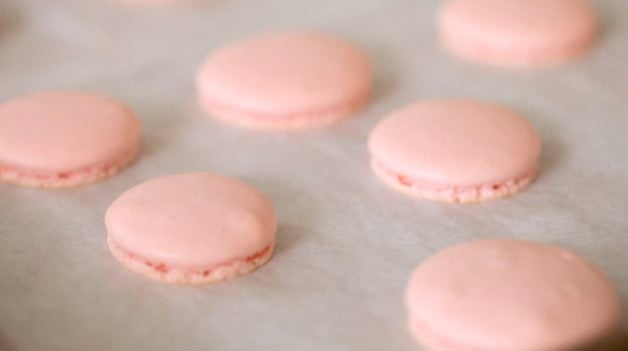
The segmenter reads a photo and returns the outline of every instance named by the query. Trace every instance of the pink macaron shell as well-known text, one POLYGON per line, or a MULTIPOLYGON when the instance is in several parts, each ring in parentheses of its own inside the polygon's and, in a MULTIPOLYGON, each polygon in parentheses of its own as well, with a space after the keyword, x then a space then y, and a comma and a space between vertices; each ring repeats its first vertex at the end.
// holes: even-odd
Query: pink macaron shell
POLYGON ((532 242, 513 240, 488 239, 465 243, 442 251, 420 265, 409 281, 406 296, 410 331, 431 350, 486 351, 536 351, 572 349, 609 334, 619 327, 621 316, 621 301, 612 284, 605 275, 587 261, 568 251, 557 247, 532 242))
POLYGON ((273 243, 260 251, 245 258, 236 259, 225 263, 210 267, 183 269, 169 266, 163 263, 155 262, 146 259, 126 250, 119 246, 109 237, 108 244, 111 254, 123 265, 131 271, 148 278, 166 283, 191 285, 220 283, 235 277, 249 273, 257 269, 268 261, 272 256, 274 249, 273 243))
MULTIPOLYGON (((140 129, 139 120, 132 111, 122 104, 110 98, 95 93, 75 92, 48 92, 23 97, 0 104, 0 173, 7 179, 12 177, 18 184, 23 176, 25 181, 37 182, 39 177, 41 182, 58 180, 63 185, 64 180, 73 179, 80 183, 112 173, 130 162, 137 152, 140 129)), ((47 184, 54 188, 54 184, 47 184)))
POLYGON ((537 174, 537 169, 532 169, 529 173, 523 174, 519 177, 507 180, 493 182, 470 186, 460 186, 437 184, 426 182, 397 173, 387 168, 375 160, 371 160, 371 169, 379 178, 389 186, 397 190, 410 196, 415 196, 436 201, 464 204, 468 204, 497 199, 513 195, 526 187, 533 181, 537 174))
POLYGON ((472 60, 492 64, 511 66, 540 66, 556 64, 576 56, 586 50, 594 40, 597 32, 597 16, 589 0, 452 0, 443 8, 440 18, 440 27, 441 37, 445 47, 457 55, 472 60))
POLYGON ((372 163, 379 168, 378 174, 388 173, 395 177, 416 185, 424 189, 445 189, 456 188, 462 192, 469 188, 490 187, 511 182, 528 182, 536 174, 541 148, 541 143, 537 133, 527 121, 508 109, 495 104, 466 99, 437 99, 414 104, 395 112, 384 120, 372 131, 369 141, 369 147, 372 157, 372 163))
POLYGON ((204 2, 210 1, 212 0, 119 0, 122 2, 127 3, 131 5, 148 6, 163 7, 173 7, 195 5, 200 4, 204 2))
POLYGON ((277 224, 273 207, 263 195, 249 185, 234 179, 207 173, 192 173, 159 178, 139 185, 126 192, 111 205, 105 217, 110 242, 116 247, 143 261, 148 261, 154 266, 179 274, 187 270, 198 272, 210 270, 217 267, 242 261, 273 249, 277 224))
POLYGON ((226 123, 237 126, 248 128, 273 132, 286 131, 295 131, 314 128, 319 128, 327 126, 352 115, 360 110, 368 99, 368 95, 363 96, 359 96, 354 100, 330 107, 297 112, 286 113, 279 115, 271 115, 250 110, 239 109, 232 106, 207 99, 201 100, 200 104, 209 115, 226 123))
POLYGON ((347 42, 330 36, 313 33, 277 33, 258 36, 232 45, 213 53, 202 66, 198 76, 198 86, 201 103, 210 113, 218 113, 224 120, 246 118, 248 123, 233 123, 246 125, 259 124, 281 128, 282 121, 289 129, 299 129, 294 126, 307 127, 309 120, 314 127, 322 124, 317 121, 318 115, 329 116, 336 110, 342 111, 333 119, 339 119, 356 110, 366 102, 370 92, 372 80, 372 69, 367 56, 347 42))

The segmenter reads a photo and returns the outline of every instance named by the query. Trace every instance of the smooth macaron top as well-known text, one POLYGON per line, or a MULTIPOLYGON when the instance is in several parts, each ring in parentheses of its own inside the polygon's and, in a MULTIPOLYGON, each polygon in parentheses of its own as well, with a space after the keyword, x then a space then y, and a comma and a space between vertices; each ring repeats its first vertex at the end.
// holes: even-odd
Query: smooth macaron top
POLYGON ((217 51, 210 56, 200 70, 198 81, 201 98, 245 112, 254 113, 270 117, 290 117, 291 113, 322 112, 326 109, 334 109, 343 104, 352 103, 357 99, 362 99, 369 93, 372 77, 371 66, 366 55, 346 41, 325 35, 313 33, 278 33, 259 36, 233 44, 217 51))
POLYGON ((135 152, 138 144, 140 131, 140 122, 133 112, 122 104, 108 97, 94 93, 76 92, 48 92, 23 97, 0 104, 0 166, 13 167, 26 171, 43 172, 59 172, 72 171, 109 162, 115 162, 119 158, 135 152))
POLYGON ((524 119, 507 109, 494 104, 463 99, 443 99, 427 101, 411 105, 396 112, 384 120, 372 131, 369 141, 369 148, 374 161, 389 170, 405 177, 437 186, 476 186, 514 179, 528 175, 533 175, 536 170, 541 150, 541 142, 534 128, 524 119))
POLYGON ((606 276, 587 261, 562 248, 533 242, 514 240, 487 239, 469 242, 442 251, 421 264, 409 281, 406 296, 410 326, 418 336, 460 346, 460 349, 517 351, 532 350, 561 350, 575 347, 611 332, 618 326, 621 314, 621 302, 614 288, 606 276))
POLYGON ((474 46, 479 49, 483 49, 486 59, 497 59, 501 57, 503 61, 519 62, 552 60, 559 59, 583 48, 590 42, 596 32, 597 24, 597 16, 589 0, 452 0, 444 7, 440 19, 441 31, 445 41, 455 40, 460 45, 474 46))
POLYGON ((120 248, 132 254, 155 263, 161 263, 180 269, 204 269, 242 259, 258 253, 274 243, 277 224, 274 209, 265 196, 252 187, 238 180, 208 173, 194 173, 163 177, 143 183, 129 190, 115 200, 108 210, 105 219, 110 239, 120 248))

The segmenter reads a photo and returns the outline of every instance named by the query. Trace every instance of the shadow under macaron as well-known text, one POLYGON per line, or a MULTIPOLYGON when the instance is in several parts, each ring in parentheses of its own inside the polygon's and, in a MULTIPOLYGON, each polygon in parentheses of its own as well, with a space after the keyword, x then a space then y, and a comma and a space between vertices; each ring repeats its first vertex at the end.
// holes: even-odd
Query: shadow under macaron
POLYGON ((513 105, 513 110, 529 121, 535 128, 541 140, 542 147, 539 162, 539 171, 536 179, 541 179, 545 176, 554 172, 562 165, 567 155, 567 149, 563 140, 562 130, 558 124, 553 121, 551 116, 544 115, 540 111, 531 109, 524 106, 513 105))
POLYGON ((309 233, 316 225, 319 211, 316 206, 316 202, 310 200, 307 192, 294 189, 289 185, 279 179, 266 179, 262 178, 255 179, 249 176, 236 177, 254 186, 266 196, 271 202, 276 211, 278 227, 277 228, 274 258, 280 258, 287 254, 305 241, 309 233), (308 204, 307 208, 300 204, 308 204))

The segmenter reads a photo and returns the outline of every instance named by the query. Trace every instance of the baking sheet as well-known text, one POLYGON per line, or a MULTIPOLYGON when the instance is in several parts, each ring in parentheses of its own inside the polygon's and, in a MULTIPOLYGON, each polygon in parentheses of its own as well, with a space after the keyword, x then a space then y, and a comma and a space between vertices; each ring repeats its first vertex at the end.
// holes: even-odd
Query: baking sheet
POLYGON ((492 236, 530 239, 560 244, 578 251, 603 268, 612 277, 628 303, 628 27, 628 2, 621 0, 596 1, 605 27, 596 48, 581 60, 558 68, 538 70, 506 70, 469 64, 445 55, 435 42, 434 19, 440 0, 348 0, 326 1, 286 0, 210 0, 196 8, 158 8, 133 6, 112 0, 1 0, 0 5, 0 98, 5 99, 24 93, 48 89, 90 89, 108 93, 130 104, 141 116, 145 127, 142 157, 127 171, 108 181, 76 190, 41 191, 0 184, 0 350, 210 350, 233 351, 268 350, 418 350, 406 333, 402 298, 405 281, 416 264, 437 250, 468 239, 492 236), (158 284, 126 272, 107 252, 103 215, 109 203, 127 188, 154 177, 189 171, 209 171, 242 178, 265 192, 275 204, 281 220, 275 259, 255 273, 217 286, 183 287, 158 284), (386 113, 418 99, 443 96, 477 97, 506 104, 526 115, 541 132, 545 144, 541 177, 527 190, 514 198, 473 206, 456 206, 406 198, 386 188, 370 173, 365 143, 369 131, 386 113), (377 70, 377 94, 372 104, 359 117, 322 130, 290 134, 265 134, 228 127, 206 119, 196 106, 193 79, 198 64, 210 49, 260 31, 297 28, 322 30, 355 41, 371 55, 377 70))

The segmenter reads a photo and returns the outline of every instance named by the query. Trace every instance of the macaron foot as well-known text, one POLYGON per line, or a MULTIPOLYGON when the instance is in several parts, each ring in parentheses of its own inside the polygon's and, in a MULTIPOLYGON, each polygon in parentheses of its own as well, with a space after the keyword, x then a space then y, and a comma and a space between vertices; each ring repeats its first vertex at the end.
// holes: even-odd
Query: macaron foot
POLYGON ((233 126, 274 132, 289 131, 296 131, 308 129, 313 129, 326 127, 351 117, 358 113, 370 99, 370 92, 366 92, 350 101, 324 108, 307 111, 290 113, 276 116, 266 115, 226 105, 210 99, 200 99, 199 103, 204 111, 210 116, 222 122, 233 126))
POLYGON ((135 149, 124 156, 124 157, 114 162, 105 163, 88 167, 83 169, 64 172, 48 172, 26 171, 14 167, 0 166, 0 181, 11 183, 17 185, 34 188, 45 189, 53 189, 70 188, 82 186, 98 182, 114 176, 132 163, 136 158, 138 153, 135 149))
POLYGON ((472 204, 509 197, 521 191, 529 185, 534 180, 538 173, 537 169, 520 177, 511 180, 489 184, 483 184, 475 186, 453 186, 431 185, 427 183, 415 180, 396 173, 384 167, 377 160, 371 160, 371 168, 378 178, 390 187, 407 195, 423 198, 434 201, 438 201, 456 204, 472 204))
POLYGON ((222 282, 254 271, 266 263, 271 257, 274 251, 274 243, 268 246, 262 250, 248 257, 220 265, 203 269, 179 269, 167 266, 166 264, 146 260, 123 249, 119 246, 110 238, 108 238, 108 246, 113 257, 131 271, 150 279, 165 283, 187 285, 213 284, 222 282))

